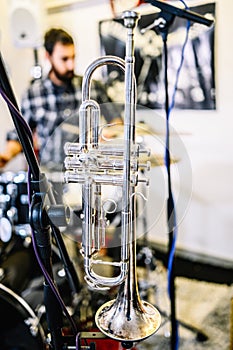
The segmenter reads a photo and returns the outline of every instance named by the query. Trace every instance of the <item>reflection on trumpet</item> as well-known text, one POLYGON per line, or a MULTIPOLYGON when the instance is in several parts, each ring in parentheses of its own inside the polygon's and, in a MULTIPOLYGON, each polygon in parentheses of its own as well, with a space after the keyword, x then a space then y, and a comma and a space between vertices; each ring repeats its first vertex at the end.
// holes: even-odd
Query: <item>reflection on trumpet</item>
POLYGON ((147 302, 141 300, 138 292, 136 266, 136 187, 139 182, 148 182, 144 179, 140 179, 138 172, 138 166, 140 150, 135 141, 135 98, 136 92, 134 74, 134 31, 139 17, 137 13, 130 11, 126 11, 123 16, 127 32, 126 55, 125 61, 115 56, 105 56, 93 62, 86 71, 83 81, 83 102, 80 108, 79 120, 80 132, 79 143, 67 143, 65 147, 66 156, 65 163, 65 181, 79 183, 82 188, 82 252, 84 257, 85 279, 92 288, 103 289, 115 286, 120 286, 116 299, 105 304, 97 311, 95 319, 98 328, 106 335, 116 340, 130 342, 139 341, 148 337, 158 330, 161 320, 160 314, 156 308, 147 302), (106 64, 115 65, 125 72, 125 98, 124 139, 122 144, 99 144, 99 131, 100 109, 97 103, 90 99, 90 85, 94 69, 106 64), (104 185, 118 186, 122 187, 121 222, 121 260, 108 263, 119 270, 118 276, 110 277, 103 276, 94 272, 94 266, 98 264, 102 265, 106 263, 97 258, 101 248, 105 246, 105 237, 106 223, 104 207, 102 200, 102 189, 104 185))

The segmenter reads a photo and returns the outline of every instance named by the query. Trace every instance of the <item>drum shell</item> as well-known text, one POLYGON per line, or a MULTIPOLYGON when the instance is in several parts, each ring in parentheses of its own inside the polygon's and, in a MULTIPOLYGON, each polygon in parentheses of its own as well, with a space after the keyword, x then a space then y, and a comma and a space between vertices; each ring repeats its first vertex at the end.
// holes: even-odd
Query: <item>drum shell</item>
POLYGON ((0 282, 15 292, 20 294, 28 285, 33 278, 41 273, 38 263, 36 259, 32 245, 25 246, 25 241, 22 237, 14 235, 11 239, 11 241, 1 246, 2 250, 2 254, 0 256, 0 264, 2 273, 1 277, 0 282))
POLYGON ((0 284, 0 308, 1 312, 0 325, 0 338, 1 350, 9 350, 13 349, 28 350, 39 350, 46 349, 44 332, 34 312, 26 302, 19 296, 10 289, 6 287, 2 284, 0 284), (30 321, 30 319, 34 321, 37 326, 35 330, 35 333, 31 331, 31 327, 26 323, 30 321))

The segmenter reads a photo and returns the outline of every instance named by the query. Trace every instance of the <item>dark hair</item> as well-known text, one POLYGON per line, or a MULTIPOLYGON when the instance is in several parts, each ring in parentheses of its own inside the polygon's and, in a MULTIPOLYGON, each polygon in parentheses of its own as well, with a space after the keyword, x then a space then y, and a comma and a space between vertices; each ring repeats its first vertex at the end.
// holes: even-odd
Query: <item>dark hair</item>
POLYGON ((58 29, 52 28, 45 33, 44 40, 44 46, 46 51, 51 55, 53 51, 55 44, 59 42, 63 44, 64 45, 70 45, 74 44, 73 38, 65 31, 62 29, 58 29))

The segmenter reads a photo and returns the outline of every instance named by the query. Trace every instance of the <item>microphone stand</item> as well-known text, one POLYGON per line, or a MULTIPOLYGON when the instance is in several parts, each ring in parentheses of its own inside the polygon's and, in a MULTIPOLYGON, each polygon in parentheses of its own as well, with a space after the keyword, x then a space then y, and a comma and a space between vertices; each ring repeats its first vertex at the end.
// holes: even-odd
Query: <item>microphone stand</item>
MULTIPOLYGON (((146 28, 144 30, 154 27, 157 32, 161 35, 164 47, 164 57, 165 71, 164 75, 165 85, 165 105, 166 119, 168 124, 169 114, 168 76, 167 75, 168 57, 167 40, 169 29, 173 22, 176 16, 178 16, 197 23, 209 26, 212 26, 213 21, 191 11, 175 7, 158 0, 144 0, 152 5, 161 9, 157 20, 155 20, 153 24, 146 28)), ((168 258, 173 248, 175 225, 176 227, 174 212, 175 211, 171 185, 170 166, 169 134, 167 140, 165 157, 167 166, 168 178, 168 190, 167 211, 168 233, 169 237, 168 244, 168 258)), ((173 259, 171 267, 169 283, 170 305, 171 336, 171 349, 176 350, 178 347, 178 331, 176 315, 175 270, 175 264, 173 259)), ((180 323, 188 329, 192 329, 193 331, 197 332, 201 340, 206 340, 207 336, 195 328, 185 324, 186 323, 180 323)))
POLYGON ((191 21, 194 22, 208 26, 211 26, 214 22, 214 20, 210 19, 208 19, 205 17, 192 11, 186 9, 182 9, 168 4, 162 1, 156 0, 146 0, 144 1, 151 4, 151 5, 161 9, 161 16, 165 13, 172 15, 173 17, 177 16, 191 21))
MULTIPOLYGON (((29 167, 29 180, 30 214, 30 224, 34 233, 34 244, 39 257, 38 260, 42 262, 42 271, 45 277, 44 284, 44 302, 46 309, 46 313, 48 328, 51 334, 51 345, 54 350, 59 350, 63 348, 64 344, 62 332, 62 324, 63 314, 61 304, 55 296, 53 287, 48 281, 54 282, 52 263, 51 234, 55 237, 65 269, 70 287, 73 293, 78 293, 80 290, 80 283, 73 264, 69 257, 63 240, 60 231, 56 226, 65 226, 67 223, 67 210, 61 205, 57 205, 55 199, 52 189, 44 174, 42 174, 33 148, 32 135, 28 132, 29 128, 27 124, 20 121, 16 114, 19 113, 19 108, 7 75, 1 53, 0 54, 0 87, 2 95, 4 95, 8 102, 8 107, 24 153, 29 167)), ((77 333, 74 322, 72 326, 75 337, 77 333)))

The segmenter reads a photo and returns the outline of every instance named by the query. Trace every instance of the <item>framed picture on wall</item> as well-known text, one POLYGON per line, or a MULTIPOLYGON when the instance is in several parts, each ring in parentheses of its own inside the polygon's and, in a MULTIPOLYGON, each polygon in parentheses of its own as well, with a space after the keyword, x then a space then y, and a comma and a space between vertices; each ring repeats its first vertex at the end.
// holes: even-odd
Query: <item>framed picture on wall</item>
MULTIPOLYGON (((184 52, 184 59, 177 86, 175 104, 175 108, 180 109, 197 109, 212 110, 216 109, 215 63, 215 26, 208 27, 192 22, 188 33, 188 40, 184 52)), ((135 73, 137 84, 137 103, 142 106, 154 109, 163 109, 165 101, 164 76, 164 44, 161 34, 154 28, 147 30, 143 34, 141 30, 151 25, 160 14, 156 12, 143 15, 141 15, 135 35, 135 73)), ((167 40, 168 56, 168 85, 169 97, 173 91, 178 69, 181 59, 182 51, 187 31, 187 20, 176 16, 174 21, 170 27, 167 40)), ((118 18, 100 21, 99 26, 99 32, 102 54, 107 54, 114 55, 125 58, 125 30, 122 20, 118 18)), ((106 74, 108 85, 115 94, 114 99, 117 99, 117 94, 119 82, 123 83, 124 77, 122 73, 115 66, 108 66, 106 74)), ((215 2, 211 2, 189 7, 190 10, 199 14, 215 18, 215 2)))

